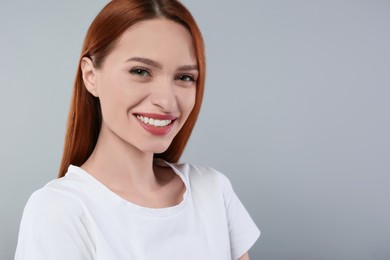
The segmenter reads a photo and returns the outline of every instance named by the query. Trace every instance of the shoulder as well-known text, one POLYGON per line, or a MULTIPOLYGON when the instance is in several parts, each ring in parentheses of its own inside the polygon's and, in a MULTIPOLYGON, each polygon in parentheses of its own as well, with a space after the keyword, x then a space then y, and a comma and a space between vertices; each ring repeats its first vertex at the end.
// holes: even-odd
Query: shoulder
POLYGON ((79 194, 81 190, 82 180, 73 175, 67 175, 64 177, 52 180, 42 187, 31 194, 25 206, 23 216, 35 221, 48 221, 54 218, 58 221, 62 218, 80 217, 83 213, 83 204, 81 201, 79 194))
POLYGON ((214 178, 222 178, 220 177, 225 175, 211 167, 203 166, 185 162, 181 162, 179 163, 168 163, 175 171, 187 176, 192 179, 195 178, 207 179, 214 178))
POLYGON ((178 163, 170 165, 176 170, 183 174, 188 179, 191 184, 195 185, 200 186, 204 189, 205 187, 210 186, 210 188, 216 188, 217 185, 224 193, 229 193, 232 189, 232 185, 230 180, 225 174, 214 168, 206 166, 202 166, 190 163, 178 163))
POLYGON ((83 178, 83 176, 72 171, 68 171, 65 176, 60 178, 54 179, 45 184, 43 187, 33 192, 29 199, 28 198, 27 206, 41 207, 45 206, 52 205, 54 209, 61 207, 69 209, 72 208, 80 208, 80 205, 84 204, 83 201, 83 195, 88 193, 91 194, 94 190, 90 187, 92 186, 86 178, 83 178))
POLYGON ((34 241, 37 239, 41 240, 46 239, 56 239, 60 237, 63 238, 71 234, 76 234, 87 226, 89 221, 88 214, 83 205, 77 197, 63 191, 46 186, 34 192, 29 198, 23 211, 20 227, 20 236, 22 240, 34 241))
POLYGON ((27 202, 24 211, 24 215, 36 221, 48 221, 54 218, 58 219, 62 217, 67 217, 72 216, 77 217, 83 214, 81 204, 77 198, 68 193, 55 188, 48 186, 46 186, 32 193, 27 202))
POLYGON ((62 181, 54 180, 32 194, 29 198, 24 209, 20 225, 16 254, 15 259, 69 259, 72 257, 75 259, 93 259, 85 256, 93 254, 94 243, 93 228, 84 206, 76 196, 65 190, 57 187, 62 181))

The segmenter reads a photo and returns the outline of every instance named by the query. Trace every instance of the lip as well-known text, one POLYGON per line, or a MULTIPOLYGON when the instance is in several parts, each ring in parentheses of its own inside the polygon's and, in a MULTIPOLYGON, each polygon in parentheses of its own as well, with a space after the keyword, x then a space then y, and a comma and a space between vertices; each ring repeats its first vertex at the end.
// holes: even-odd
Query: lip
POLYGON ((163 135, 167 135, 172 129, 177 118, 177 117, 170 115, 164 115, 148 113, 134 113, 135 118, 139 123, 145 130, 153 135, 161 136, 163 135), (169 125, 160 127, 153 126, 149 124, 147 124, 141 121, 137 118, 137 115, 144 116, 142 117, 147 117, 162 120, 172 120, 172 121, 169 125))

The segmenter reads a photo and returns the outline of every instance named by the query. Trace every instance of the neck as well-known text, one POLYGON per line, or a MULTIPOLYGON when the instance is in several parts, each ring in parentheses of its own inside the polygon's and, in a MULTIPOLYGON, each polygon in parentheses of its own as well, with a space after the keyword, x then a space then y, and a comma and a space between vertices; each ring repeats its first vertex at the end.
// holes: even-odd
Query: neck
POLYGON ((153 153, 149 153, 141 151, 102 126, 97 143, 93 152, 86 162, 81 167, 112 190, 130 190, 128 189, 143 191, 152 191, 158 188, 158 182, 153 170, 153 153))

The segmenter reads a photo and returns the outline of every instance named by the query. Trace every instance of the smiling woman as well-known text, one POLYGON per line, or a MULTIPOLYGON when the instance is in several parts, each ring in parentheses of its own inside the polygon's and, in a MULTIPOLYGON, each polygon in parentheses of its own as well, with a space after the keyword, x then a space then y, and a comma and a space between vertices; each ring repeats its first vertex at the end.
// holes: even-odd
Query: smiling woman
MULTIPOLYGON (((195 104, 196 92, 196 81, 198 77, 197 61, 191 35, 187 29, 176 22, 165 19, 152 19, 139 22, 129 28, 121 35, 112 51, 106 57, 100 68, 95 68, 91 58, 83 57, 81 64, 84 84, 89 92, 95 97, 99 98, 103 118, 98 141, 107 139, 107 143, 116 142, 109 137, 114 134, 115 141, 119 136, 120 142, 133 145, 143 156, 147 151, 150 155, 162 153, 166 150, 185 123, 195 104), (171 120, 166 126, 166 120, 171 120)), ((92 154, 92 159, 98 151, 96 150, 92 154)), ((89 160, 85 163, 89 165, 89 160)))
POLYGON ((22 259, 203 259, 248 259, 247 252, 261 233, 234 192, 231 184, 225 175, 213 169, 178 162, 196 121, 202 100, 205 78, 204 48, 201 34, 189 11, 177 1, 113 0, 96 17, 87 34, 80 59, 69 116, 63 156, 58 178, 32 194, 24 210, 15 259, 22 259))

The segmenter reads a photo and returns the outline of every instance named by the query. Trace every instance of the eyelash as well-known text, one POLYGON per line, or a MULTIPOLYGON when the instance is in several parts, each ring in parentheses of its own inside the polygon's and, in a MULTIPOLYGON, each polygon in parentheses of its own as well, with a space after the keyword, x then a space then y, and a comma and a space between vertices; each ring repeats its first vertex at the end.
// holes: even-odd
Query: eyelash
POLYGON ((130 72, 131 74, 142 77, 147 77, 145 76, 149 77, 151 76, 151 72, 149 70, 142 68, 133 68, 135 69, 131 69, 130 72), (144 74, 147 73, 147 75, 144 74))
MULTIPOLYGON (((141 77, 151 77, 152 75, 150 71, 150 70, 143 68, 134 68, 129 71, 131 75, 132 74, 141 77)), ((186 74, 177 75, 175 79, 185 82, 196 82, 196 80, 194 77, 194 76, 186 74)))
POLYGON ((175 78, 185 82, 194 82, 196 81, 192 75, 185 74, 179 75, 175 78), (187 78, 185 79, 182 78, 187 78))

